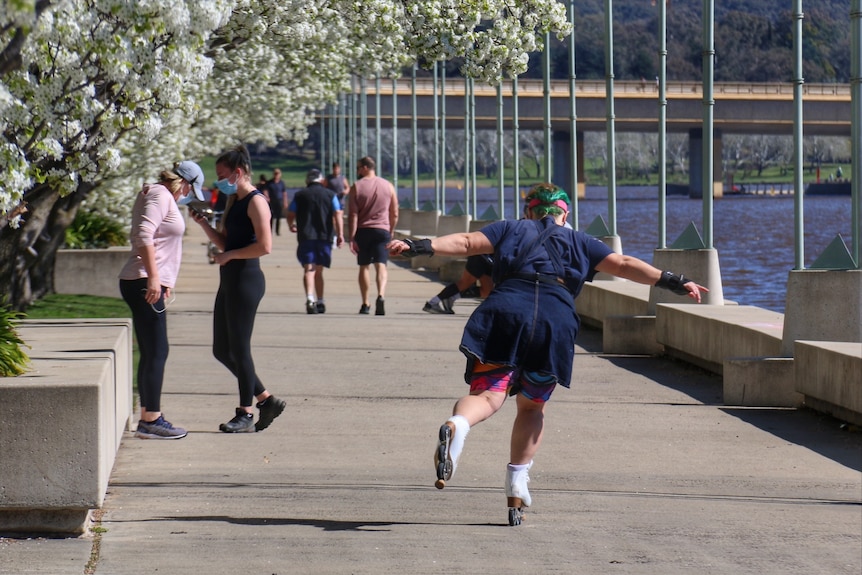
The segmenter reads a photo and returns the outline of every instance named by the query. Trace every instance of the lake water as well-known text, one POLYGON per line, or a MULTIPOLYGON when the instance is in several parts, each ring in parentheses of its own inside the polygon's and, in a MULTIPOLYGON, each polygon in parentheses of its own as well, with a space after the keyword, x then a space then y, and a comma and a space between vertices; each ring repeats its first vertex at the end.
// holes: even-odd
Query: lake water
MULTIPOLYGON (((794 268, 794 203, 792 195, 772 196, 735 195, 713 200, 713 244, 718 253, 725 299, 735 301, 742 305, 752 305, 780 312, 784 311, 788 272, 794 268)), ((658 243, 658 211, 657 188, 641 187, 619 187, 617 193, 617 229, 624 253, 651 262, 658 243)), ((843 238, 851 250, 851 196, 807 196, 804 201, 804 266, 809 266, 839 233, 843 238)), ((666 205, 666 244, 670 246, 692 221, 702 235, 702 200, 679 196, 669 196, 666 205)), ((599 214, 608 222, 606 188, 587 187, 586 198, 578 201, 579 228, 585 230, 599 214)), ((481 216, 490 206, 498 210, 498 189, 483 188, 477 192, 477 211, 481 216)), ((447 190, 446 213, 450 212, 459 199, 463 204, 463 191, 447 190)), ((513 217, 512 190, 504 192, 506 217, 513 217)), ((427 201, 433 201, 433 190, 419 189, 420 206, 427 201)), ((399 197, 412 199, 412 189, 399 189, 399 197)))

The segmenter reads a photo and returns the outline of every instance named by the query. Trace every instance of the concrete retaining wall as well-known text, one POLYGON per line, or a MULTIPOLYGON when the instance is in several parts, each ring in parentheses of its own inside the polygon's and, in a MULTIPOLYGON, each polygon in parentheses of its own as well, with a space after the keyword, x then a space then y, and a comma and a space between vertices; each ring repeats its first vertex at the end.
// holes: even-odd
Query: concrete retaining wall
POLYGON ((795 342, 794 355, 796 365, 795 380, 795 389, 805 396, 805 403, 811 407, 862 426, 862 343, 807 341, 801 340, 795 342))
POLYGON ((72 249, 58 250, 55 260, 54 279, 55 292, 62 294, 82 294, 106 297, 120 297, 117 276, 129 257, 130 247, 116 247, 105 249, 72 249))
POLYGON ((90 511, 101 506, 123 433, 130 428, 132 413, 132 320, 110 320, 24 321, 17 328, 19 335, 31 348, 32 370, 22 376, 0 379, 0 503, 0 532, 80 534, 85 531, 90 511), (25 421, 28 433, 20 432, 25 421))

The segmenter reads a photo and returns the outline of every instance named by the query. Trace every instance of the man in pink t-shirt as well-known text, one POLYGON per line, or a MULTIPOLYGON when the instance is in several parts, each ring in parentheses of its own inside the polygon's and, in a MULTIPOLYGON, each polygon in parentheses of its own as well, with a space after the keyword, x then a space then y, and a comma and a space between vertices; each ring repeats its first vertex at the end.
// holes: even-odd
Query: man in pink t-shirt
POLYGON ((374 160, 370 157, 362 157, 357 164, 357 180, 350 189, 348 207, 348 234, 351 239, 351 251, 356 254, 359 267, 358 281, 362 300, 359 314, 368 314, 370 310, 369 300, 370 274, 369 266, 373 263, 376 271, 376 283, 378 295, 376 302, 375 315, 385 315, 384 299, 388 275, 386 265, 388 261, 388 253, 386 246, 391 239, 398 219, 398 202, 396 193, 392 184, 383 178, 376 176, 374 160))

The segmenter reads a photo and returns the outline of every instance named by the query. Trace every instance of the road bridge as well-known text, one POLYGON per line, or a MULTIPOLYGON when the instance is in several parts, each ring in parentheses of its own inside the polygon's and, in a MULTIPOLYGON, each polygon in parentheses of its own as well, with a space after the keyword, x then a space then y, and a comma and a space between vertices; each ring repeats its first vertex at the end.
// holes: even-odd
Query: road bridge
MULTIPOLYGON (((722 133, 791 135, 793 131, 793 83, 760 83, 716 82, 714 86, 714 127, 722 133)), ((803 121, 805 135, 850 136, 851 100, 849 84, 804 84, 803 89, 803 121)), ((654 81, 615 81, 614 86, 614 122, 616 131, 650 133, 658 132, 658 87, 654 81)), ((667 82, 667 131, 686 133, 703 127, 703 85, 698 82, 667 82)), ((607 125, 606 86, 604 80, 577 80, 576 96, 577 131, 604 131, 607 125)), ((397 98, 398 127, 408 127, 412 119, 412 80, 401 78, 394 87, 389 79, 380 82, 380 121, 383 128, 392 127, 392 100, 394 91, 397 98)), ((544 122, 544 93, 542 80, 522 80, 518 81, 518 128, 524 130, 542 130, 544 122)), ((569 80, 554 80, 549 85, 552 131, 570 132, 569 80)), ((497 90, 494 86, 474 84, 476 129, 496 129, 497 107, 497 90)), ((463 78, 445 80, 446 128, 462 128, 465 116, 465 83, 463 78)), ((433 128, 434 86, 430 77, 416 80, 417 121, 420 128, 433 128)), ((512 82, 505 82, 502 89, 504 129, 512 129, 513 110, 512 82)), ((377 86, 369 80, 366 90, 369 112, 376 108, 377 86)), ((369 127, 377 121, 373 113, 368 114, 369 127)), ((443 105, 438 81, 437 95, 443 105)), ((329 109, 324 115, 328 119, 332 115, 329 109)), ((361 97, 357 87, 355 95, 361 97)))
MULTIPOLYGON (((792 135, 794 119, 793 83, 760 83, 720 82, 714 84, 713 135, 714 172, 713 195, 722 195, 723 177, 721 169, 722 134, 792 135)), ((849 84, 805 84, 803 88, 803 131, 806 136, 851 136, 851 92, 849 84)), ((364 98, 368 127, 380 125, 381 129, 391 128, 394 119, 401 128, 412 127, 414 89, 410 78, 396 80, 368 81, 361 92, 358 86, 348 96, 356 99, 350 105, 356 116, 364 98), (396 103, 397 118, 393 118, 393 95, 396 103)), ((416 127, 428 129, 445 124, 447 130, 463 130, 467 103, 464 78, 446 79, 444 98, 441 81, 435 87, 432 78, 416 78, 416 127)), ((618 81, 613 83, 615 132, 657 133, 659 129, 658 85, 651 81, 618 81)), ((667 83, 666 128, 668 132, 687 133, 689 137, 689 156, 696 164, 702 156, 703 102, 703 84, 691 81, 667 83)), ((589 131, 605 131, 608 125, 606 82, 599 80, 580 80, 575 83, 576 136, 578 155, 578 195, 583 197, 584 185, 583 133, 589 131)), ((550 129, 553 133, 554 181, 570 181, 572 130, 569 80, 554 80, 549 83, 550 129)), ((517 90, 517 129, 522 130, 544 130, 544 83, 540 80, 519 80, 517 90)), ((486 84, 473 84, 475 129, 496 129, 499 106, 497 88, 486 84)), ((515 104, 513 83, 509 80, 501 88, 503 130, 514 130, 515 104)), ((690 171, 689 192, 695 198, 703 194, 698 167, 694 164, 690 171)), ((321 116, 325 123, 335 120, 340 110, 330 105, 321 116)))

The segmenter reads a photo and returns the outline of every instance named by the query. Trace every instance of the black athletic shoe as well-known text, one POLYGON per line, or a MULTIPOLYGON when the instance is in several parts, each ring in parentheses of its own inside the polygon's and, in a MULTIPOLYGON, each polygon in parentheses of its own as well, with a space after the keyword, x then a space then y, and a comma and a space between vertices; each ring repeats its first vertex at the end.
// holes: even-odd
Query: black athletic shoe
POLYGON ((315 303, 311 301, 307 301, 306 304, 306 308, 307 314, 316 314, 318 313, 318 309, 315 303))
POLYGON ((256 431, 254 422, 253 415, 240 408, 236 408, 236 415, 229 422, 221 424, 219 427, 220 431, 227 433, 233 433, 252 432, 256 431))
POLYGON ((271 396, 264 401, 256 404, 260 412, 258 421, 255 424, 256 431, 261 431, 267 428, 284 410, 286 406, 286 402, 273 396, 271 396))
POLYGON ((381 316, 385 315, 384 299, 379 296, 377 297, 376 304, 375 315, 381 316))
POLYGON ((370 307, 363 303, 358 313, 361 314, 369 314, 370 310, 370 307))
POLYGON ((318 314, 324 314, 326 311, 326 307, 324 303, 319 301, 318 301, 316 305, 316 309, 318 314))

